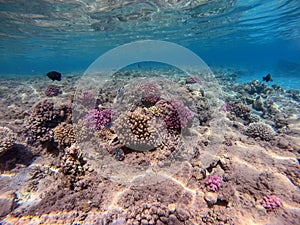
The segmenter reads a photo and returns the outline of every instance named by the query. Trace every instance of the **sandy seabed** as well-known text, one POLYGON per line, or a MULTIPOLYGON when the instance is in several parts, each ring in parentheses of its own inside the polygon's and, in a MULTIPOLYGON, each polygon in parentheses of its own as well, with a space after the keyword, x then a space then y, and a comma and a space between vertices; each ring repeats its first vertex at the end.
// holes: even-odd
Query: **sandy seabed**
POLYGON ((53 82, 46 77, 8 77, 0 81, 0 127, 6 127, 14 136, 13 145, 3 144, 5 140, 2 133, 0 160, 0 214, 1 224, 219 224, 267 224, 278 225, 299 224, 300 218, 300 92, 295 90, 285 90, 278 85, 270 85, 257 81, 241 84, 235 83, 235 73, 216 68, 214 79, 199 75, 198 78, 166 75, 163 82, 160 77, 137 79, 138 75, 130 72, 119 74, 104 82, 97 90, 93 89, 97 76, 84 79, 75 74, 64 75, 61 82, 53 82), (85 118, 91 108, 99 110, 113 109, 112 124, 103 124, 99 127, 91 129, 85 118), (180 117, 179 128, 169 124, 166 119, 176 115, 180 117), (140 130, 135 131, 131 121, 146 121, 140 130), (171 115, 165 110, 173 107, 179 112, 171 115), (55 85, 60 88, 56 96, 54 87, 49 92, 49 85, 55 85), (171 99, 178 99, 185 106, 180 106, 178 102, 170 104, 171 99), (211 184, 209 178, 219 178, 219 183, 211 184), (120 93, 119 88, 125 86, 124 93, 120 93), (150 149, 146 151, 141 150, 142 146, 150 149), (158 99, 153 100, 153 92, 158 99))

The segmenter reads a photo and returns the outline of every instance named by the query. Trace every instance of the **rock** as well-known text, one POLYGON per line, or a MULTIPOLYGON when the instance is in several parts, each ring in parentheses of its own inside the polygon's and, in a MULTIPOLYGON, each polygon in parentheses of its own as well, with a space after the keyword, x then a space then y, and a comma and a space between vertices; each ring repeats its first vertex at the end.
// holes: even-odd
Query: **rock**
POLYGON ((282 149, 285 149, 289 147, 289 143, 285 138, 281 137, 279 137, 278 140, 277 146, 282 149))
POLYGON ((207 192, 204 197, 204 200, 207 202, 208 206, 212 206, 217 203, 218 198, 218 194, 213 192, 207 192))
POLYGON ((260 96, 259 95, 253 103, 253 105, 252 105, 255 110, 259 111, 263 111, 264 110, 263 105, 262 97, 260 96))
POLYGON ((0 197, 0 217, 5 216, 11 212, 16 206, 16 200, 17 198, 15 193, 11 191, 10 191, 3 193, 0 197))

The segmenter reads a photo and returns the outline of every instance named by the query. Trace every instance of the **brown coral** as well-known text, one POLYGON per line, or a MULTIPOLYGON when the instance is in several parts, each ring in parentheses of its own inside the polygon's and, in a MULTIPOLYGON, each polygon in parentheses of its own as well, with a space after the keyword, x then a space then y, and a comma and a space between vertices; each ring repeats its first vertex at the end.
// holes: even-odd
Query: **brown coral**
POLYGON ((31 144, 36 144, 39 142, 43 143, 48 142, 52 142, 54 137, 53 136, 53 130, 59 123, 64 121, 70 123, 71 121, 71 113, 72 109, 70 105, 62 105, 55 108, 53 103, 47 100, 39 102, 34 108, 33 106, 32 112, 25 122, 25 127, 27 138, 27 142, 31 144))
POLYGON ((150 111, 145 108, 138 108, 132 112, 128 112, 120 116, 115 123, 116 125, 112 128, 118 136, 120 143, 131 149, 135 150, 144 151, 153 149, 158 146, 161 142, 161 133, 160 135, 161 127, 156 120, 157 118, 152 116, 150 111))
POLYGON ((255 138, 259 138, 262 140, 269 141, 273 139, 275 135, 275 132, 271 126, 264 123, 251 123, 247 128, 245 131, 245 134, 251 137, 255 138))
POLYGON ((14 145, 16 140, 16 134, 10 129, 6 127, 0 127, 0 155, 4 154, 6 152, 11 149, 14 145))
POLYGON ((54 137, 55 141, 59 144, 59 147, 63 149, 68 146, 71 146, 72 143, 75 143, 76 140, 75 139, 73 127, 71 124, 68 124, 64 122, 54 128, 54 137))

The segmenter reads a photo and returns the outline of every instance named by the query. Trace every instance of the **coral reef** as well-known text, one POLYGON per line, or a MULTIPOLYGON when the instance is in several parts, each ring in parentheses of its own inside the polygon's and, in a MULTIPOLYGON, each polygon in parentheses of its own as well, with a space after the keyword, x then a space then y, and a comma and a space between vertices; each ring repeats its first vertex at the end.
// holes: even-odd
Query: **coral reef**
POLYGON ((55 127, 54 130, 54 141, 58 143, 60 148, 63 149, 66 147, 72 146, 70 145, 74 143, 75 143, 76 139, 75 139, 73 126, 64 122, 62 122, 62 123, 55 127))
POLYGON ((206 187, 207 185, 211 191, 216 191, 220 189, 222 184, 222 180, 223 181, 221 177, 217 176, 210 176, 206 179, 205 183, 206 187))
POLYGON ((147 82, 142 85, 141 84, 141 89, 142 103, 147 107, 153 106, 154 104, 160 100, 161 96, 160 86, 154 82, 147 82))
POLYGON ((262 140, 269 141, 273 139, 276 133, 275 132, 271 126, 264 123, 252 123, 246 128, 245 133, 245 134, 253 138, 259 138, 262 140))
POLYGON ((48 97, 58 96, 56 95, 60 94, 60 87, 55 85, 49 85, 45 91, 45 95, 48 97))
POLYGON ((100 111, 97 109, 93 109, 88 112, 88 113, 84 118, 84 122, 86 126, 87 126, 92 130, 99 130, 104 126, 108 125, 111 121, 113 113, 113 111, 109 109, 105 109, 100 111))
POLYGON ((264 208, 268 211, 270 211, 282 206, 282 204, 280 198, 279 198, 275 195, 268 195, 264 197, 261 204, 262 204, 264 208))
POLYGON ((16 141, 16 134, 10 129, 6 127, 0 127, 0 156, 9 150, 13 147, 16 141))

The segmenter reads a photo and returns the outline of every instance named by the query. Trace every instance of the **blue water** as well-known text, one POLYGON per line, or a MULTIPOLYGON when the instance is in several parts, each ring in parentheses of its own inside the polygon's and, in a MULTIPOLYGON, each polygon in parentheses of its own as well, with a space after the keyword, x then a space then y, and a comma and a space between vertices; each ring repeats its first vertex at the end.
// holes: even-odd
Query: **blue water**
POLYGON ((115 47, 132 41, 148 39, 170 41, 188 48, 196 53, 212 68, 233 68, 239 71, 238 82, 245 82, 260 78, 270 72, 273 76, 274 82, 288 88, 300 89, 300 1, 296 0, 196 0, 163 0, 147 1, 125 0, 106 1, 72 0, 62 2, 53 0, 28 1, 20 0, 11 1, 5 0, 0 2, 0 76, 11 74, 43 75, 50 70, 57 70, 63 73, 85 71, 88 66, 103 53, 115 47))

